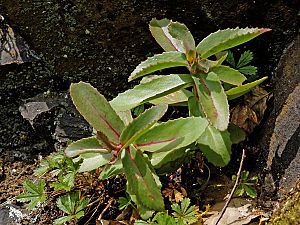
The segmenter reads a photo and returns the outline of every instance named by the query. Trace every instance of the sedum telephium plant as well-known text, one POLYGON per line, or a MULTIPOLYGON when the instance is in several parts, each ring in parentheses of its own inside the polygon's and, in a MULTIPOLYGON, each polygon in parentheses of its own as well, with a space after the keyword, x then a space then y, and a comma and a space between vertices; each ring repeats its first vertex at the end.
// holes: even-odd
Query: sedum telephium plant
POLYGON ((161 185, 157 174, 163 174, 175 170, 187 153, 191 151, 201 150, 208 160, 216 166, 226 166, 230 159, 232 141, 227 129, 229 124, 229 109, 228 100, 241 96, 266 79, 266 77, 251 83, 242 84, 247 78, 237 70, 221 64, 227 57, 226 50, 246 42, 265 32, 271 30, 254 28, 220 30, 203 39, 196 47, 193 37, 185 25, 177 22, 173 22, 167 19, 159 20, 153 19, 150 23, 150 31, 165 52, 154 56, 139 64, 129 77, 130 81, 166 68, 181 66, 188 68, 188 73, 165 75, 152 75, 143 78, 139 85, 119 95, 109 102, 97 90, 87 83, 81 82, 71 85, 70 92, 73 101, 78 110, 95 130, 95 136, 88 138, 82 139, 69 145, 65 151, 66 155, 70 157, 75 157, 75 161, 82 161, 79 172, 93 170, 102 166, 101 179, 106 179, 121 173, 125 173, 127 180, 127 191, 132 200, 136 204, 143 219, 149 218, 156 211, 164 211, 164 202, 160 191, 161 185), (163 122, 158 122, 167 110, 168 105, 188 105, 190 115, 186 118, 180 118, 163 122), (154 105, 133 120, 130 110, 144 103, 149 103, 154 105), (223 87, 223 83, 231 84, 231 88, 226 91, 223 87))

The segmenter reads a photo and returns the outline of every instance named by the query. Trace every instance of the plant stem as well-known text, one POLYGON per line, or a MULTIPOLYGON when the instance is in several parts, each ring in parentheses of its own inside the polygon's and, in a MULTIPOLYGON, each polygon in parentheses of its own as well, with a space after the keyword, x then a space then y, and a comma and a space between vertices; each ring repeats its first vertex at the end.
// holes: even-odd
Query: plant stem
POLYGON ((236 189, 238 184, 242 168, 245 156, 245 149, 243 149, 242 156, 238 172, 237 174, 235 183, 233 188, 220 214, 218 218, 214 224, 214 225, 218 225, 218 224, 223 216, 229 204, 236 189))

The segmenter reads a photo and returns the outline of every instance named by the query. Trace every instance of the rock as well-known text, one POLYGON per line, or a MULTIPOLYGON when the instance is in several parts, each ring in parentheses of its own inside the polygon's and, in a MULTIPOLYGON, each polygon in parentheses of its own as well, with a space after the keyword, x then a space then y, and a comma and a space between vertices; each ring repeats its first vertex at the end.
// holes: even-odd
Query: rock
POLYGON ((258 165, 263 165, 263 171, 261 174, 263 181, 263 195, 271 197, 279 197, 291 189, 294 185, 300 175, 300 126, 299 128, 300 122, 300 34, 285 51, 280 60, 275 78, 274 99, 273 108, 269 118, 264 125, 258 137, 263 137, 258 140, 259 147, 262 151, 258 165))
POLYGON ((23 218, 25 214, 21 208, 15 205, 8 202, 3 204, 0 207, 0 224, 3 225, 15 225, 17 221, 23 218))
POLYGON ((24 119, 28 120, 35 131, 41 135, 44 135, 48 140, 49 142, 53 142, 56 150, 61 150, 66 147, 68 141, 72 140, 76 140, 81 138, 91 136, 92 129, 89 125, 81 116, 75 108, 68 94, 66 93, 62 93, 58 94, 54 93, 47 93, 45 94, 41 94, 29 99, 24 100, 22 105, 19 108, 20 112, 24 119))

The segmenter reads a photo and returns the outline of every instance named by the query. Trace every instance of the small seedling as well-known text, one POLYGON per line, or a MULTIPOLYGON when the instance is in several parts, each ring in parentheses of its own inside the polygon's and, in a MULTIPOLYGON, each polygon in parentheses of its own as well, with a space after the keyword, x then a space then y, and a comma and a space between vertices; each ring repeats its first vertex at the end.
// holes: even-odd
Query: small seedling
POLYGON ((68 214, 69 215, 65 216, 56 219, 53 224, 55 225, 59 225, 63 224, 67 222, 75 221, 75 222, 79 219, 84 216, 84 209, 88 204, 89 200, 86 198, 82 198, 80 192, 78 191, 74 191, 76 192, 71 192, 67 194, 64 196, 60 196, 57 200, 57 205, 59 209, 68 214))
MULTIPOLYGON (((240 181, 235 193, 236 196, 242 196, 245 194, 250 197, 252 198, 256 198, 257 197, 257 193, 255 187, 253 186, 257 185, 258 181, 258 177, 256 176, 254 176, 250 178, 248 178, 249 174, 249 171, 242 171, 240 181)), ((236 175, 233 175, 232 178, 232 182, 236 181, 236 175)))
POLYGON ((146 221, 139 220, 135 222, 135 225, 183 225, 192 224, 198 221, 197 216, 198 213, 195 206, 194 205, 190 206, 190 199, 186 198, 184 199, 183 199, 180 205, 176 203, 172 203, 171 207, 173 211, 172 215, 168 215, 168 213, 164 212, 160 212, 155 215, 152 220, 146 221))
POLYGON ((246 75, 256 76, 257 74, 257 67, 250 65, 248 65, 252 62, 253 58, 253 52, 249 51, 251 50, 245 50, 241 55, 237 63, 236 62, 234 57, 232 51, 228 51, 228 55, 226 59, 226 61, 231 67, 236 69, 240 72, 246 75))
POLYGON ((17 196, 16 200, 20 202, 29 202, 28 207, 29 209, 33 209, 35 207, 40 203, 44 202, 46 199, 47 198, 45 193, 44 190, 46 184, 44 180, 40 180, 36 182, 33 182, 29 180, 26 180, 23 184, 23 186, 25 190, 25 192, 20 194, 21 195, 17 196))

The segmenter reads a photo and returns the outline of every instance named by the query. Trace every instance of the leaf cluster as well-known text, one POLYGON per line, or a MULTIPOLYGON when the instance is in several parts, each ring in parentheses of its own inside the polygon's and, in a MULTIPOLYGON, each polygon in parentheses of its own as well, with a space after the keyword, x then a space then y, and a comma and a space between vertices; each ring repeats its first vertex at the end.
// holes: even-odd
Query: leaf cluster
POLYGON ((196 207, 194 205, 190 206, 190 199, 186 198, 184 198, 181 203, 180 205, 176 203, 171 204, 172 211, 173 211, 171 215, 165 212, 160 212, 155 215, 152 220, 145 221, 141 220, 136 221, 134 225, 156 225, 154 224, 160 225, 164 224, 165 225, 181 225, 192 224, 198 221, 197 216, 198 215, 196 207))
MULTIPOLYGON (((257 192, 255 188, 258 182, 258 177, 256 176, 249 178, 249 171, 242 171, 241 176, 238 187, 237 188, 235 192, 235 195, 238 196, 242 196, 245 194, 250 197, 252 198, 256 198, 257 196, 257 192)), ((236 175, 233 175, 232 177, 232 181, 236 181, 236 175)))

